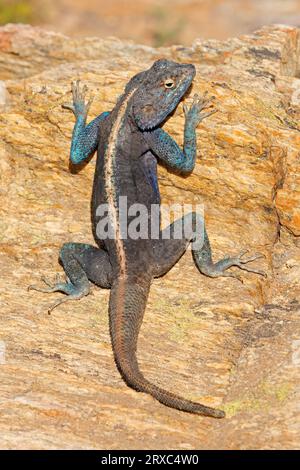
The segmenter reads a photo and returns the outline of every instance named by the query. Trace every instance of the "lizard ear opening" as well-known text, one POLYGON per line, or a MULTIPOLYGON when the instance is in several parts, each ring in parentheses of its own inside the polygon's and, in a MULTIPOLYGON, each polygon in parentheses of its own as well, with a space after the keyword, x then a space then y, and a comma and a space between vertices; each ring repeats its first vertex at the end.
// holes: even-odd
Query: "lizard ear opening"
POLYGON ((147 103, 141 106, 133 106, 133 110, 135 121, 138 127, 143 131, 149 130, 153 129, 156 125, 158 125, 160 121, 158 113, 154 106, 150 103, 147 103))

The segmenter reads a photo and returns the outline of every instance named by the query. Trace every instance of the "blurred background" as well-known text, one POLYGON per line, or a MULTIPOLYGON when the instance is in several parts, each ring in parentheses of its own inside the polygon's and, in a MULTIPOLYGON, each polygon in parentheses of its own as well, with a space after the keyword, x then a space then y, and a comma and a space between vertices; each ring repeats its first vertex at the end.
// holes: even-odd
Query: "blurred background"
POLYGON ((273 23, 282 23, 300 26, 300 0, 54 0, 0 0, 0 24, 11 22, 29 23, 74 36, 90 35, 103 37, 108 36, 116 36, 123 39, 131 39, 138 43, 160 46, 175 44, 190 44, 196 37, 224 39, 229 37, 251 32, 263 25, 273 23))

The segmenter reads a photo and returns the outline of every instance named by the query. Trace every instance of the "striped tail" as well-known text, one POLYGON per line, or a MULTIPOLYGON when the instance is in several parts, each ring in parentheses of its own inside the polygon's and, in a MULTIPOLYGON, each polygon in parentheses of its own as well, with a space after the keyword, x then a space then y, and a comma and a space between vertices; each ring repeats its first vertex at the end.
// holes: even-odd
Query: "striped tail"
POLYGON ((165 390, 151 383, 144 377, 139 368, 136 355, 136 351, 138 335, 143 318, 150 287, 150 280, 134 280, 122 275, 113 285, 111 290, 109 310, 110 324, 110 330, 115 361, 122 377, 129 386, 138 391, 150 394, 161 403, 169 407, 183 411, 217 418, 221 418, 225 417, 225 413, 221 410, 216 409, 194 402, 187 400, 165 390))

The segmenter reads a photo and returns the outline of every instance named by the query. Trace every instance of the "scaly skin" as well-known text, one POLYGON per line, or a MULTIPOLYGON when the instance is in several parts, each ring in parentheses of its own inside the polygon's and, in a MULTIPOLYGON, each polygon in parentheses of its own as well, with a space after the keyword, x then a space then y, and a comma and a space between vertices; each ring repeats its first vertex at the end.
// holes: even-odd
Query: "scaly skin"
MULTIPOLYGON (((201 112, 212 102, 204 96, 201 100, 196 96, 190 108, 184 106, 185 116, 183 152, 176 143, 160 126, 166 118, 175 108, 192 83, 195 73, 194 65, 180 64, 165 60, 159 60, 148 70, 133 77, 111 113, 103 113, 86 126, 86 119, 90 102, 85 104, 85 88, 81 91, 79 83, 73 84, 73 104, 65 106, 74 112, 76 118, 71 147, 71 161, 76 164, 86 160, 97 148, 98 152, 92 199, 92 219, 94 236, 99 248, 77 243, 67 243, 61 248, 60 259, 67 275, 68 280, 43 289, 32 287, 43 292, 63 291, 67 296, 56 302, 52 308, 67 300, 75 300, 89 294, 89 281, 105 288, 111 288, 109 307, 110 330, 115 361, 123 378, 130 387, 149 394, 165 405, 183 411, 219 418, 225 417, 224 412, 190 401, 168 392, 149 382, 140 371, 136 356, 137 340, 147 301, 151 280, 166 273, 184 253, 189 243, 193 242, 193 257, 200 272, 210 277, 227 276, 238 277, 226 269, 234 266, 260 274, 264 274, 244 265, 260 256, 243 259, 243 254, 213 263, 210 246, 202 216, 193 212, 183 218, 190 230, 177 240, 174 234, 182 220, 178 220, 170 226, 171 239, 166 239, 162 230, 158 239, 122 238, 120 196, 127 196, 128 207, 136 203, 143 204, 149 211, 153 204, 159 204, 160 200, 156 169, 157 159, 172 168, 183 173, 192 172, 196 158, 196 126, 215 111, 201 112), (103 217, 96 210, 106 203, 110 206, 110 226, 113 236, 106 238, 98 229, 103 217), (200 226, 203 230, 201 245, 195 242, 195 229, 200 226)), ((127 224, 128 228, 133 219, 129 214, 127 224)))

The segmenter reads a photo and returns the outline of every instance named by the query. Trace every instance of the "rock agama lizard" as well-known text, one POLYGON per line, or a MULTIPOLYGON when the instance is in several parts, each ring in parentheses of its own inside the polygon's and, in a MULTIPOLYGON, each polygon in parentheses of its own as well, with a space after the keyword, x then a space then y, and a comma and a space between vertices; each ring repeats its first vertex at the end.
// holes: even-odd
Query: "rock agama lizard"
POLYGON ((211 104, 209 99, 195 97, 190 107, 184 106, 185 118, 183 151, 177 144, 160 126, 176 107, 191 85, 195 74, 195 67, 190 64, 181 64, 162 59, 157 61, 147 70, 137 74, 130 81, 112 111, 103 113, 86 126, 86 121, 90 103, 85 100, 87 87, 81 88, 79 81, 72 84, 73 104, 65 106, 74 112, 76 119, 72 139, 70 156, 72 163, 78 164, 89 158, 94 151, 98 150, 92 197, 92 221, 94 236, 98 247, 80 243, 65 243, 61 249, 59 257, 68 279, 47 288, 32 288, 45 292, 60 291, 68 295, 55 303, 54 307, 68 299, 79 299, 88 294, 90 289, 90 281, 101 287, 110 288, 109 317, 112 346, 116 364, 125 382, 134 389, 151 395, 164 405, 183 411, 219 418, 225 417, 224 412, 183 398, 167 391, 148 381, 140 370, 136 356, 137 340, 144 313, 152 278, 161 276, 171 269, 186 250, 190 242, 194 241, 198 221, 203 228, 203 243, 198 248, 192 247, 193 257, 199 272, 211 277, 225 276, 238 277, 227 269, 233 266, 255 273, 264 274, 245 265, 249 262, 257 259, 259 255, 244 259, 243 254, 213 262, 209 240, 206 232, 202 215, 193 212, 176 221, 167 229, 172 236, 166 238, 162 230, 157 239, 137 239, 122 237, 120 225, 120 196, 127 196, 128 207, 136 203, 143 204, 147 209, 160 202, 159 190, 157 182, 157 159, 173 170, 186 174, 193 170, 196 158, 196 128, 201 121, 212 114, 213 110, 201 112, 211 104), (113 230, 113 237, 103 237, 97 232, 97 225, 100 219, 97 209, 106 203, 110 209, 109 222, 113 230), (177 240, 174 234, 182 221, 190 230, 177 240))

